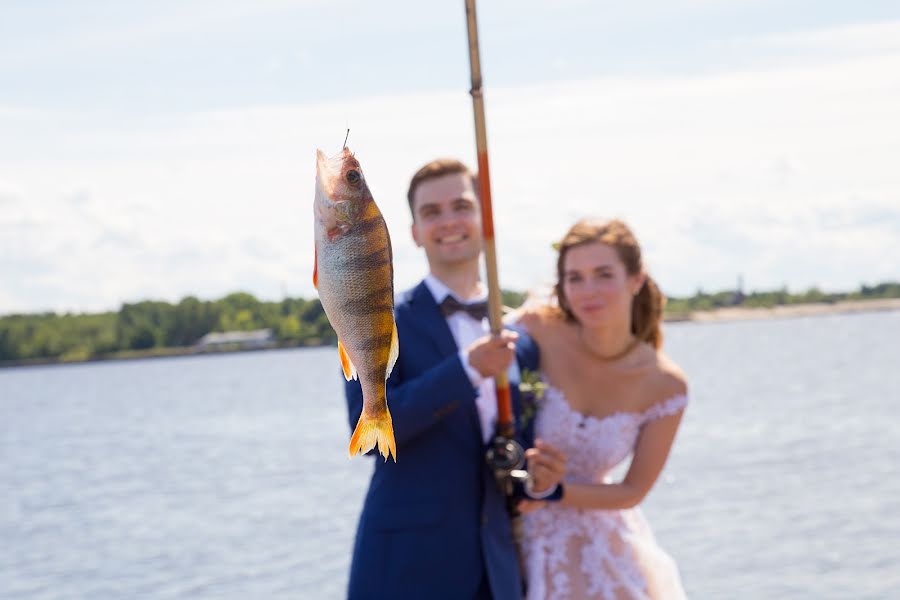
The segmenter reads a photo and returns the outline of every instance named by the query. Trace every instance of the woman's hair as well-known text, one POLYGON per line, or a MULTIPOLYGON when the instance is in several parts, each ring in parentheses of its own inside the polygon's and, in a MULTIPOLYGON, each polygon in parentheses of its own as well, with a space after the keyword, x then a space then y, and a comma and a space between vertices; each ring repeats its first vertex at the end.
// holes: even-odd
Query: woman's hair
MULTIPOLYGON (((582 219, 573 225, 558 244, 557 279, 554 290, 559 306, 567 321, 573 322, 577 320, 569 305, 563 288, 565 260, 567 254, 572 248, 592 243, 602 243, 614 248, 624 265, 628 275, 637 275, 643 271, 640 245, 630 228, 620 220, 609 221, 582 219)), ((665 299, 655 282, 648 276, 632 302, 631 327, 632 333, 639 339, 659 348, 662 344, 661 322, 665 299)))

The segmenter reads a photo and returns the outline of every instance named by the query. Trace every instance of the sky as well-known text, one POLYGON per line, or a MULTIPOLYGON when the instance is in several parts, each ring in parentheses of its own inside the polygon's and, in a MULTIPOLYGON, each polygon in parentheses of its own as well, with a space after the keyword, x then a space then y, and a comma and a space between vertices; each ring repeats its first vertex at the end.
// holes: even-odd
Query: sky
MULTIPOLYGON (((116 310, 123 302, 193 296, 211 300, 240 289, 269 301, 288 296, 316 297, 312 286, 315 149, 337 153, 349 128, 349 140, 392 235, 397 290, 412 286, 425 274, 426 260, 410 239, 406 190, 411 173, 433 157, 453 156, 474 164, 475 149, 463 1, 160 1, 156 2, 13 0, 4 2, 0 30, 0 313, 116 310)), ((478 5, 500 283, 506 289, 531 290, 553 282, 554 243, 578 217, 619 217, 631 225, 642 243, 648 270, 669 296, 734 288, 741 277, 745 291, 780 288, 840 291, 900 277, 900 5, 893 1, 754 0, 532 1, 482 0, 478 5)))

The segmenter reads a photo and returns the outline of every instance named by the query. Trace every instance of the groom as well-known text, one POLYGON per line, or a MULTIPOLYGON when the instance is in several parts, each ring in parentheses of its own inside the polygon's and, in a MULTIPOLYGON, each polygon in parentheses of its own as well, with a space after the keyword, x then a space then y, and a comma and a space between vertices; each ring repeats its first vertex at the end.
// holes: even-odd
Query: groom
MULTIPOLYGON (((472 173, 459 161, 446 159, 429 162, 413 176, 407 196, 413 219, 412 237, 425 252, 430 272, 419 285, 399 297, 395 309, 400 348, 399 358, 387 383, 387 396, 398 452, 397 463, 377 459, 357 530, 347 593, 350 599, 507 599, 522 598, 522 579, 505 501, 485 460, 486 445, 494 433, 497 414, 494 376, 510 371, 514 414, 519 414, 517 385, 519 369, 538 369, 538 350, 532 339, 508 330, 495 338, 488 334, 486 290, 478 275, 482 236, 480 209, 472 173)), ((554 455, 532 449, 529 463, 540 462, 555 476, 542 487, 553 486, 565 470, 554 455)), ((345 384, 351 430, 362 411, 362 394, 357 380, 345 384)))

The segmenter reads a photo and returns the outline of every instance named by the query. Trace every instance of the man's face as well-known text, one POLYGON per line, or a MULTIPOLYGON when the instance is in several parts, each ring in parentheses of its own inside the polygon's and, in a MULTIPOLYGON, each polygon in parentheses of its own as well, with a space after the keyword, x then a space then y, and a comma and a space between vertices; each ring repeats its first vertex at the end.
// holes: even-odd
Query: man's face
POLYGON ((422 182, 416 189, 413 199, 413 215, 412 236, 417 245, 424 249, 432 269, 451 268, 478 259, 482 246, 482 234, 480 209, 471 178, 467 173, 452 173, 422 182))

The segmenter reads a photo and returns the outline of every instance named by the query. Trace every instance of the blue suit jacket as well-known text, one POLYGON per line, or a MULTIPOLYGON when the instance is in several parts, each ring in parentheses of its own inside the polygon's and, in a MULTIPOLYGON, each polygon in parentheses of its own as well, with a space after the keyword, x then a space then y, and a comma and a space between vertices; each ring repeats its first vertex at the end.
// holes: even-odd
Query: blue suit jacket
MULTIPOLYGON (((521 576, 506 504, 485 461, 485 450, 475 401, 476 393, 459 359, 457 347, 448 326, 428 288, 422 283, 402 296, 394 309, 401 352, 387 384, 387 396, 397 447, 397 463, 377 458, 357 529, 347 595, 352 599, 467 599, 477 597, 487 581, 494 598, 501 600, 522 598, 521 576)), ((535 343, 521 332, 517 345, 518 367, 536 369, 539 355, 535 343)), ((346 385, 350 429, 355 427, 363 405, 359 383, 353 380, 346 385)), ((519 415, 517 380, 519 369, 512 368, 511 381, 514 414, 519 415)), ((527 430, 521 440, 526 448, 531 445, 527 430)))

